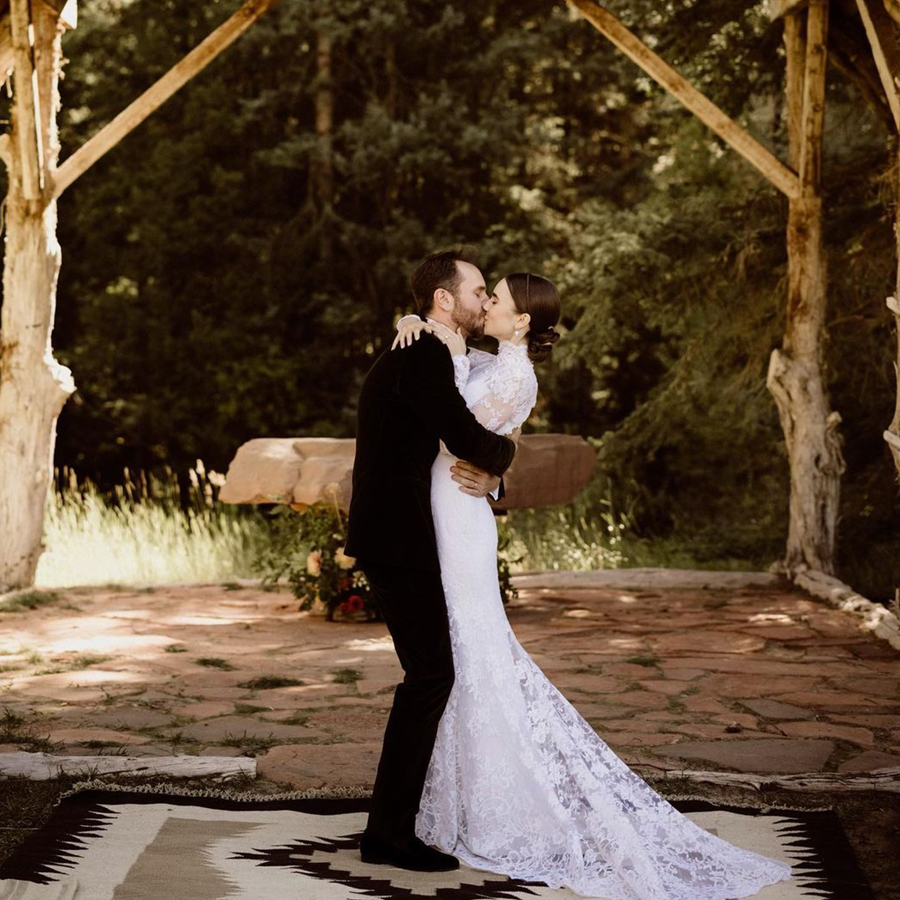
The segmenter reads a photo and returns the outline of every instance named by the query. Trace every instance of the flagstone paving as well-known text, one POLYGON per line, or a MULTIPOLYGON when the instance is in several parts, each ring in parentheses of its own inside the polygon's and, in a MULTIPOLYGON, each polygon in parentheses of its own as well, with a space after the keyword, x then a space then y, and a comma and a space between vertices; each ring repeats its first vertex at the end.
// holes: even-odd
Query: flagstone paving
MULTIPOLYGON (((39 748, 62 754, 120 753, 130 755, 257 755, 261 775, 301 787, 372 783, 394 687, 401 673, 383 623, 333 622, 300 610, 289 592, 204 585, 140 590, 89 588, 61 591, 58 602, 34 609, 0 614, 0 732, 0 752, 39 748)), ((856 772, 900 765, 900 652, 859 628, 858 620, 790 587, 729 582, 727 587, 560 589, 535 587, 533 575, 507 614, 521 644, 617 754, 639 769, 698 769, 763 773, 856 772)))

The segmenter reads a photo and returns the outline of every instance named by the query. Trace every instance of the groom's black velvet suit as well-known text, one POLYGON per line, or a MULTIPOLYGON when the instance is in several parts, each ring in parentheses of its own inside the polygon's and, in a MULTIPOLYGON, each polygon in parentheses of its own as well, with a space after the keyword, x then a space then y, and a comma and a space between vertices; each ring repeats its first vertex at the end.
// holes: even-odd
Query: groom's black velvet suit
POLYGON ((500 477, 514 458, 515 443, 484 428, 467 407, 455 385, 452 360, 446 348, 435 336, 425 333, 408 348, 384 351, 367 374, 359 398, 356 445, 346 553, 357 558, 370 583, 404 671, 404 681, 396 687, 377 772, 366 833, 401 846, 414 837, 415 821, 438 726, 453 684, 454 674, 446 605, 442 587, 430 498, 431 469, 442 439, 452 454, 500 477))

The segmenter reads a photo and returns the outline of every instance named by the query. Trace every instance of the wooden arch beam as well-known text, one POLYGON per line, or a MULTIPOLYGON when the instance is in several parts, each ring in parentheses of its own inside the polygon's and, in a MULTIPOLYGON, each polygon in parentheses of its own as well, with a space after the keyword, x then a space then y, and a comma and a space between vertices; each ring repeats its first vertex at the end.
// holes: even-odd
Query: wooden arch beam
POLYGON ((789 197, 799 196, 800 188, 798 175, 755 139, 721 109, 643 43, 612 14, 593 0, 567 0, 586 20, 685 106, 766 177, 776 188, 789 197))
POLYGON ((900 96, 897 79, 900 74, 900 45, 898 41, 894 22, 881 0, 857 0, 857 5, 866 33, 881 82, 885 92, 896 129, 900 130, 900 96))
POLYGON ((54 178, 53 197, 57 197, 79 177, 205 67, 242 34, 279 0, 248 0, 245 4, 156 82, 62 163, 57 170, 54 178))

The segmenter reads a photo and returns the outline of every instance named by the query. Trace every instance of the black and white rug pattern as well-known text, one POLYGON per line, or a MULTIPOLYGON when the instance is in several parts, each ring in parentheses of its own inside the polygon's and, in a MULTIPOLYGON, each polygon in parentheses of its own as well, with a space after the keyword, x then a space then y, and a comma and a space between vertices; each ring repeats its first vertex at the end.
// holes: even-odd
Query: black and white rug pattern
MULTIPOLYGON (((357 846, 365 824, 369 800, 365 797, 322 797, 235 799, 227 797, 90 788, 65 796, 44 826, 32 836, 0 867, 0 900, 257 900, 273 898, 320 900, 371 898, 378 900, 526 900, 530 898, 576 899, 577 893, 513 879, 464 866, 448 873, 420 873, 361 862, 357 846)), ((830 810, 756 809, 714 806, 704 801, 683 799, 670 801, 700 826, 737 845, 792 863, 795 878, 760 890, 758 900, 803 900, 816 897, 837 900, 874 900, 843 831, 838 815, 830 810)))

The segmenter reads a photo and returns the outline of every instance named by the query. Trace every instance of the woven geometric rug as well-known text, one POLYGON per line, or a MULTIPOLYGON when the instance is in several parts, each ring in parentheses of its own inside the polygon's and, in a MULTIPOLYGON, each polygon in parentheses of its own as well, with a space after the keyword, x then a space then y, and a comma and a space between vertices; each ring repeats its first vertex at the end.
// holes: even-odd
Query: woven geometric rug
MULTIPOLYGON (((0 868, 0 900, 295 900, 348 900, 352 898, 454 900, 576 900, 577 894, 462 866, 451 873, 419 873, 361 862, 357 845, 366 821, 369 800, 364 791, 308 792, 264 798, 213 791, 189 791, 166 785, 166 792, 107 786, 78 789, 62 798, 47 821, 0 868)), ((701 827, 736 845, 792 863, 795 878, 760 890, 757 900, 802 900, 815 897, 837 900, 874 900, 834 811, 715 806, 701 799, 667 799, 701 827)))

